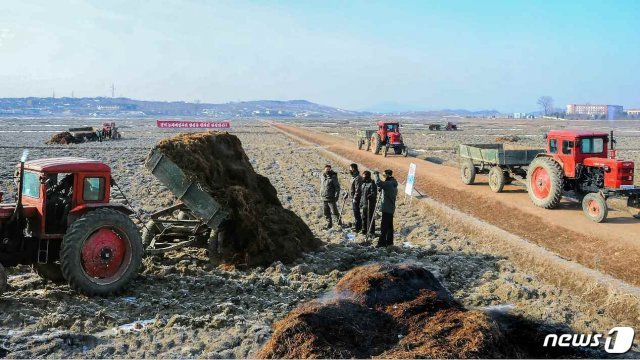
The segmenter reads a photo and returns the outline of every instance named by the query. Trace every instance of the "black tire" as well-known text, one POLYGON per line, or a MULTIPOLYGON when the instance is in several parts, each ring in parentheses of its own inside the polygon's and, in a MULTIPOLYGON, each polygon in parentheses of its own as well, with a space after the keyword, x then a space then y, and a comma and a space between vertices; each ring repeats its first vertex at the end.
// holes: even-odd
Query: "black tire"
POLYGON ((71 224, 63 239, 61 250, 61 259, 62 271, 70 286, 77 291, 90 296, 95 295, 105 296, 119 292, 137 275, 140 268, 143 251, 141 237, 133 221, 125 214, 116 210, 107 208, 101 208, 87 213, 71 224), (93 262, 89 264, 85 264, 87 258, 92 258, 93 262), (91 266, 101 268, 92 270, 91 266))
POLYGON ((65 279, 60 264, 53 262, 55 263, 38 264, 40 263, 33 264, 32 267, 33 271, 42 278, 48 281, 56 283, 64 283, 65 279))
POLYGON ((503 189, 505 184, 505 175, 503 170, 499 166, 495 166, 490 169, 488 179, 489 177, 489 185, 492 191, 496 193, 500 193, 503 189))
POLYGON ((378 135, 377 134, 372 137, 371 146, 371 150, 374 154, 378 155, 380 153, 381 147, 381 141, 378 135))
POLYGON ((149 220, 145 225, 142 230, 142 236, 141 236, 143 248, 146 250, 155 236, 159 234, 164 230, 162 224, 157 223, 153 220, 149 220))
POLYGON ((397 155, 402 155, 404 147, 394 147, 394 154, 397 155))
POLYGON ((587 193, 582 200, 582 205, 583 211, 586 217, 590 220, 594 222, 599 223, 603 222, 607 219, 608 213, 608 208, 605 200, 600 194, 596 193, 587 193))
POLYGON ((471 185, 474 184, 476 173, 476 169, 473 163, 470 159, 466 159, 461 161, 461 176, 463 183, 467 185, 471 185))
POLYGON ((0 296, 2 296, 2 295, 6 289, 7 289, 8 285, 7 275, 5 270, 1 263, 0 265, 0 296))
POLYGON ((547 157, 538 157, 532 161, 527 172, 527 188, 529 196, 532 201, 536 206, 548 209, 556 208, 559 204, 562 196, 564 177, 562 167, 554 160, 547 157))
POLYGON ((208 240, 207 249, 209 257, 210 263, 214 265, 217 265, 223 262, 222 244, 223 244, 224 230, 211 230, 210 236, 208 240))

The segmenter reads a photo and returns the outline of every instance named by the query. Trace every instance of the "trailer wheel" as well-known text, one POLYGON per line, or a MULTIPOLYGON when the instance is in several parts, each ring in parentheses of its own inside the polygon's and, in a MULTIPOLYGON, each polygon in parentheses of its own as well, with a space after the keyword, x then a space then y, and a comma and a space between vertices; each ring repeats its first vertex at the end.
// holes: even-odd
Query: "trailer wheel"
POLYGON ((224 231, 219 229, 214 229, 216 230, 211 230, 207 248, 210 261, 211 264, 216 265, 222 263, 223 259, 222 250, 224 231))
POLYGON ((527 186, 529 197, 536 206, 547 209, 551 209, 557 207, 561 200, 563 185, 563 171, 559 164, 554 160, 547 157, 538 157, 531 162, 527 174, 527 186))
POLYGON ((608 215, 608 208, 605 200, 600 194, 596 193, 590 193, 585 195, 582 201, 583 212, 588 219, 594 222, 599 223, 605 221, 608 215))
POLYGON ((61 265, 58 263, 48 263, 44 264, 36 263, 32 265, 32 268, 37 275, 46 280, 56 283, 64 283, 65 279, 61 269, 61 265))
POLYGON ((0 296, 2 296, 2 295, 6 289, 8 284, 6 271, 5 270, 1 263, 0 266, 0 296))
POLYGON ((126 215, 118 211, 107 208, 102 208, 87 213, 71 224, 63 240, 61 250, 61 258, 62 272, 73 289, 87 295, 108 295, 119 292, 138 274, 143 253, 142 241, 137 228, 131 219, 126 215))
POLYGON ((467 185, 470 185, 474 184, 476 173, 476 169, 473 163, 470 159, 467 159, 462 161, 461 166, 461 175, 463 183, 467 185))
POLYGON ((492 191, 496 193, 500 193, 503 189, 506 181, 504 172, 499 166, 495 166, 490 169, 489 174, 489 185, 492 191))

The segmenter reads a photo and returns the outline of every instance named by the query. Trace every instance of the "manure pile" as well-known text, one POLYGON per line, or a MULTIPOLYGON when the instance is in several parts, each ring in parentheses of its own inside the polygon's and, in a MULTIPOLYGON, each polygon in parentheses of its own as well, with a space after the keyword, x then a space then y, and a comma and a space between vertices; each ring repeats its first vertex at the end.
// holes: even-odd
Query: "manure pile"
POLYGON ((541 348, 542 340, 546 334, 560 330, 549 326, 542 331, 540 326, 521 318, 502 314, 500 318, 478 310, 467 310, 449 294, 430 272, 420 267, 405 264, 399 265, 374 264, 353 269, 340 280, 328 299, 316 300, 302 304, 273 327, 273 335, 257 354, 258 358, 495 358, 566 356, 571 349, 541 348), (500 324, 509 324, 506 329, 500 324))
POLYGON ((73 136, 70 132, 66 131, 54 135, 45 143, 49 145, 58 144, 63 144, 63 145, 80 143, 81 141, 73 136))
POLYGON ((225 262, 236 264, 259 265, 267 265, 275 261, 290 262, 300 256, 302 252, 314 249, 321 245, 321 241, 316 239, 306 223, 292 211, 283 208, 277 196, 277 191, 267 178, 255 172, 238 138, 230 133, 210 131, 212 132, 185 133, 160 141, 155 147, 179 166, 189 178, 194 179, 207 188, 212 197, 228 210, 231 215, 230 223, 225 227, 223 257, 225 262))

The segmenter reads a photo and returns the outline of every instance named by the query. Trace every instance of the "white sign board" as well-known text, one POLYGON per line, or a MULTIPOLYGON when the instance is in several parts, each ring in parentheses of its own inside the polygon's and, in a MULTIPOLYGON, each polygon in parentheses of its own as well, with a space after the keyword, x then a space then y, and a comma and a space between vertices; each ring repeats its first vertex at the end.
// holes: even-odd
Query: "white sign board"
POLYGON ((413 192, 413 188, 415 179, 416 165, 413 163, 411 163, 409 169, 407 177, 405 190, 405 194, 411 196, 413 192))

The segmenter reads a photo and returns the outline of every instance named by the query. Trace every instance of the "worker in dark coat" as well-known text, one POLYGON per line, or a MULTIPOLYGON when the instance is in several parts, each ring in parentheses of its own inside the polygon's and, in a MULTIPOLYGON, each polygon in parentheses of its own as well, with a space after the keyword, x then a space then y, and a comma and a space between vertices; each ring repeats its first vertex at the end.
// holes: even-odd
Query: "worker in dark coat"
POLYGON ((354 230, 356 233, 362 231, 362 220, 360 208, 361 192, 361 186, 363 178, 360 174, 357 164, 354 163, 350 165, 350 173, 352 177, 349 192, 345 194, 345 200, 350 196, 352 200, 352 209, 355 221, 354 230))
POLYGON ((332 217, 335 217, 338 225, 343 225, 340 216, 337 204, 337 200, 339 199, 340 191, 340 185, 338 180, 337 173, 332 170, 331 165, 326 164, 324 170, 321 176, 321 196, 323 203, 324 216, 325 216, 327 222, 326 229, 332 228, 333 224, 332 217))
POLYGON ((378 193, 377 188, 371 177, 371 172, 367 171, 363 171, 363 178, 361 186, 361 196, 360 205, 362 212, 363 223, 362 234, 369 235, 375 234, 375 217, 377 199, 378 193))
POLYGON ((381 180, 378 171, 374 172, 375 176, 375 182, 377 186, 382 192, 381 213, 382 211, 381 228, 381 233, 378 242, 377 247, 384 247, 393 245, 393 237, 394 233, 393 222, 393 218, 396 207, 396 199, 398 191, 398 183, 392 174, 394 173, 388 169, 384 171, 384 181, 381 180))

